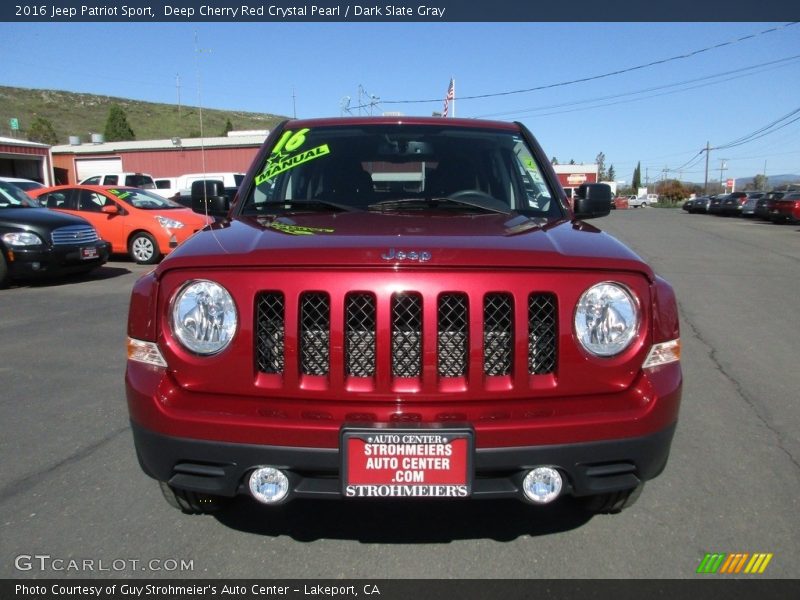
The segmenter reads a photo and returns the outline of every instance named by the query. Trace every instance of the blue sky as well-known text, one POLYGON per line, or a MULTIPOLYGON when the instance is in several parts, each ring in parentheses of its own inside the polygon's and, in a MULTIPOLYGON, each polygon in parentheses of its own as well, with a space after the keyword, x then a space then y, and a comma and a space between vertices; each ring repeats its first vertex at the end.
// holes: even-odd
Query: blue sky
POLYGON ((800 126, 799 113, 779 121, 800 107, 800 26, 775 23, 287 23, 0 23, 0 85, 67 90, 167 103, 177 102, 176 75, 180 77, 181 102, 211 108, 275 113, 303 117, 340 115, 345 97, 356 115, 360 88, 382 100, 373 110, 428 115, 441 109, 450 76, 456 79, 456 116, 521 120, 534 132, 548 155, 562 161, 591 162, 602 151, 620 179, 630 182, 634 167, 641 160, 643 178, 658 179, 664 175, 703 182, 705 159, 697 154, 710 141, 710 179, 719 179, 721 159, 725 159, 724 178, 800 172, 800 126), (721 150, 715 150, 774 123, 779 129, 756 140, 721 150), (592 80, 535 91, 467 100, 467 96, 490 95, 586 79, 592 80), (641 65, 694 53, 688 57, 637 69, 641 65), (437 99, 427 103, 394 103, 390 101, 437 99), (628 72, 597 78, 616 71, 628 72))

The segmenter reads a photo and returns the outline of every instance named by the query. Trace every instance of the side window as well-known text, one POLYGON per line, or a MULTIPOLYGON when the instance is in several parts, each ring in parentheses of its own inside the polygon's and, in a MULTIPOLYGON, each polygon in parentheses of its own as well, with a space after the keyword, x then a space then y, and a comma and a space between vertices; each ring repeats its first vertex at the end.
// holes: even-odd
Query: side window
POLYGON ((120 178, 116 175, 106 175, 103 184, 106 185, 118 185, 119 179, 120 178))
POLYGON ((40 197, 40 200, 47 208, 68 209, 66 193, 61 192, 53 192, 40 197))
POLYGON ((79 206, 77 210, 89 212, 100 212, 103 206, 111 202, 103 196, 97 193, 86 190, 81 192, 79 199, 79 206))
POLYGON ((101 176, 96 176, 86 179, 84 182, 85 185, 98 185, 100 184, 101 176))

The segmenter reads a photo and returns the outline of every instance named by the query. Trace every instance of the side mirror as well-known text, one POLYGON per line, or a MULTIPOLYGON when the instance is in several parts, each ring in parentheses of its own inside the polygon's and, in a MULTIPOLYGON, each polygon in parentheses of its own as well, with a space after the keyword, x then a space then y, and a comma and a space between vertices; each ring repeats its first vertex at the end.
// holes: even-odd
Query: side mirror
POLYGON ((583 184, 577 189, 577 193, 574 199, 574 213, 576 219, 588 219, 606 216, 610 213, 612 198, 611 187, 607 184, 593 183, 591 184, 583 184))
POLYGON ((112 204, 108 204, 101 207, 101 213, 109 215, 115 215, 120 213, 119 209, 116 205, 112 204))
POLYGON ((199 180, 192 183, 191 190, 191 205, 194 212, 205 215, 209 215, 217 217, 222 217, 226 216, 230 208, 230 201, 226 196, 223 182, 218 180, 199 180))

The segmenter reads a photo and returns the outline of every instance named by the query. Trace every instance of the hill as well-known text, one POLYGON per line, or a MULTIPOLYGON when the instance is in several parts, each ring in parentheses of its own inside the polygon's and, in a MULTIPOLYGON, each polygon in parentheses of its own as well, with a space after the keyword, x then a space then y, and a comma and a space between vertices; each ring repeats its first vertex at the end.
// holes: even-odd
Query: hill
MULTIPOLYGON (((90 141, 90 133, 103 133, 111 104, 117 104, 122 107, 137 140, 162 139, 176 136, 185 138, 200 137, 199 108, 147 102, 107 96, 51 90, 30 89, 0 86, 0 136, 27 139, 26 134, 36 117, 42 117, 50 121, 58 137, 58 143, 67 144, 69 136, 78 135, 83 142, 90 141), (12 117, 19 120, 19 131, 11 132, 9 122, 12 117)), ((226 121, 230 120, 235 130, 253 130, 272 129, 276 123, 285 118, 278 115, 202 108, 204 136, 224 135, 226 121)))

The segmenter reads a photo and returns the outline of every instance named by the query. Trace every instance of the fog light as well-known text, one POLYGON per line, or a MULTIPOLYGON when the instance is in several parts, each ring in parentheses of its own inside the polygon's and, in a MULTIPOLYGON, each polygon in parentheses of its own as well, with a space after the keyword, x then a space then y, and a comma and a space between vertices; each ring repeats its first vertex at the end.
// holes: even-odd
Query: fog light
POLYGON ((562 478, 557 470, 549 467, 537 467, 529 472, 525 477, 522 485, 524 494, 528 499, 537 504, 546 504, 556 499, 560 494, 562 487, 562 478))
POLYGON ((289 487, 289 481, 286 475, 278 469, 271 467, 260 467, 253 471, 249 480, 249 488, 252 495, 256 500, 265 504, 274 504, 280 502, 288 495, 289 487))

